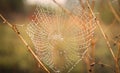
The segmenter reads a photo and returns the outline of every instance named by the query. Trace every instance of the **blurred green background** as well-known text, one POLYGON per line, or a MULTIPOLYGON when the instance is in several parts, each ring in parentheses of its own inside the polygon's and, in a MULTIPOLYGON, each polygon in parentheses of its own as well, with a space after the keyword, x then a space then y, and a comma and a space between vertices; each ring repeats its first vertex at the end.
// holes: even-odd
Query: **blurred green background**
MULTIPOLYGON (((38 67, 38 65, 32 56, 28 51, 24 45, 12 30, 13 29, 9 28, 6 24, 3 24, 3 22, 0 18, 0 73, 45 73, 45 71, 44 71, 38 67)), ((25 0, 0 0, 0 14, 1 14, 11 23, 17 25, 17 26, 20 30, 28 42, 31 42, 26 33, 25 32, 26 28, 23 28, 22 25, 27 24, 30 22, 28 21, 30 17, 33 13, 35 6, 36 5, 30 5, 26 4, 25 0)), ((119 40, 120 38, 114 38, 119 35, 120 35, 120 23, 116 18, 112 12, 107 2, 107 0, 96 0, 95 2, 95 6, 94 10, 96 15, 97 15, 101 22, 101 24, 103 27, 105 31, 105 33, 107 33, 109 38, 113 40, 119 40)), ((100 61, 106 64, 110 65, 114 68, 115 67, 113 59, 106 45, 106 42, 102 36, 98 28, 97 27, 95 35, 95 39, 97 39, 96 43, 95 52, 95 57, 96 61, 100 61)), ((75 68, 71 73, 88 73, 85 62, 81 61, 75 68)), ((107 67, 102 68, 100 65, 96 65, 95 68, 95 73, 114 73, 114 72, 111 68, 107 67)), ((113 7, 116 11, 118 15, 119 18, 120 16, 120 0, 111 0, 112 5, 113 7)), ((117 52, 117 47, 116 45, 115 47, 113 42, 111 42, 112 47, 115 53, 117 52)))

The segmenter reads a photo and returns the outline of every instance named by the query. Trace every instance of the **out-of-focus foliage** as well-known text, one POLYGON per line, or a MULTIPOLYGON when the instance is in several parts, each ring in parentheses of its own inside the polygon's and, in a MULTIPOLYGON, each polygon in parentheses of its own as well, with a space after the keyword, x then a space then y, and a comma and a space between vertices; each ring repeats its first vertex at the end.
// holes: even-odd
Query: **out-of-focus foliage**
MULTIPOLYGON (((2 21, 0 18, 0 73, 39 73, 41 72, 46 73, 38 67, 35 60, 33 58, 28 51, 21 41, 19 40, 15 34, 9 27, 2 23, 2 21)), ((102 24, 105 28, 106 32, 109 34, 111 34, 112 31, 112 36, 108 36, 112 38, 118 34, 119 36, 120 32, 120 22, 118 21, 117 20, 115 16, 112 12, 109 6, 108 5, 107 0, 96 0, 95 5, 95 10, 94 10, 96 14, 99 18, 102 23, 102 24)), ((25 0, 0 0, 0 14, 2 14, 7 18, 9 18, 9 20, 13 20, 13 18, 16 19, 13 23, 16 22, 19 24, 20 23, 26 24, 27 21, 24 20, 24 11, 25 11, 31 8, 33 6, 27 7, 23 1, 25 0), (19 19, 21 18, 22 20, 19 19)), ((104 40, 104 38, 100 38, 103 36, 100 34, 98 34, 97 37, 96 49, 95 53, 97 58, 97 60, 103 61, 102 62, 113 66, 114 68, 114 65, 112 57, 106 45, 106 43, 104 40)), ((73 72, 77 73, 79 72, 83 73, 87 73, 86 69, 86 65, 83 61, 82 63, 78 64, 75 68, 71 73, 73 72)), ((98 67, 101 65, 95 66, 96 68, 95 73, 113 73, 115 73, 111 71, 112 69, 108 67, 102 67, 104 68, 98 67)), ((120 18, 120 0, 111 0, 112 5, 113 7, 116 11, 120 18)), ((113 48, 118 48, 113 46, 112 46, 113 48)), ((115 53, 117 51, 114 49, 115 53)), ((65 6, 69 7, 68 5, 65 6)), ((113 45, 113 44, 114 43, 110 44, 113 45)), ((67 3, 70 4, 72 3, 67 3)), ((31 13, 33 12, 28 12, 31 13)), ((25 17, 28 18, 30 17, 25 17)))
POLYGON ((24 10, 24 5, 23 0, 0 0, 0 12, 8 12, 6 13, 13 12, 19 12, 24 10))

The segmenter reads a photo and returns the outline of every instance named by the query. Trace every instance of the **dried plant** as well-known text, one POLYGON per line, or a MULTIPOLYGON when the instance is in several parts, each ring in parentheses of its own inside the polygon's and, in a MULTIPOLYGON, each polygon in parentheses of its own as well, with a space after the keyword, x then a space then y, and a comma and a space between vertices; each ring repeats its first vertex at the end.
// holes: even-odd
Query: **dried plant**
POLYGON ((94 18, 91 16, 90 11, 86 8, 82 9, 80 5, 79 6, 72 9, 72 11, 69 10, 63 6, 58 3, 56 3, 58 2, 54 0, 52 1, 56 4, 57 8, 47 7, 44 9, 45 8, 41 5, 37 7, 35 12, 34 15, 35 19, 28 25, 27 31, 30 37, 31 38, 36 50, 36 52, 40 60, 44 62, 47 65, 56 73, 68 73, 81 61, 85 54, 87 50, 90 46, 91 40, 92 39, 95 27, 96 27, 94 18))
POLYGON ((24 44, 27 48, 28 50, 33 56, 39 64, 41 67, 42 68, 48 72, 49 73, 50 73, 46 67, 44 65, 39 59, 36 55, 32 49, 28 44, 20 33, 15 25, 13 25, 10 23, 0 14, 1 19, 2 17, 3 23, 6 23, 9 27, 13 29, 13 30, 24 44))
MULTIPOLYGON (((48 73, 50 73, 50 72, 44 65, 44 64, 48 66, 50 68, 56 73, 70 73, 73 68, 82 60, 86 63, 87 67, 88 73, 95 73, 95 65, 99 65, 102 67, 107 67, 111 69, 116 73, 120 73, 119 67, 120 51, 120 41, 119 36, 115 36, 119 39, 116 41, 114 40, 109 38, 102 27, 101 24, 93 11, 95 6, 95 2, 96 1, 92 0, 91 4, 89 0, 87 0, 84 4, 83 0, 77 0, 79 1, 79 5, 78 6, 73 8, 70 10, 64 6, 58 3, 57 0, 53 0, 53 4, 54 3, 56 7, 51 7, 43 5, 39 5, 37 6, 33 16, 33 18, 27 26, 27 32, 31 39, 35 47, 35 52, 32 49, 27 43, 16 27, 17 26, 10 24, 1 14, 0 16, 3 20, 3 23, 5 23, 11 27, 21 40, 26 46, 29 51, 37 61, 41 67, 42 68, 48 73), (107 44, 109 50, 113 58, 114 63, 116 68, 115 69, 110 65, 105 64, 100 61, 98 62, 96 62, 95 56, 95 52, 96 40, 94 37, 94 31, 97 25, 99 28, 107 44), (115 43, 118 47, 118 51, 117 54, 114 53, 110 43, 110 40, 115 43)), ((120 18, 119 16, 111 4, 112 3, 108 0, 107 0, 109 6, 117 21, 120 22, 120 18)))

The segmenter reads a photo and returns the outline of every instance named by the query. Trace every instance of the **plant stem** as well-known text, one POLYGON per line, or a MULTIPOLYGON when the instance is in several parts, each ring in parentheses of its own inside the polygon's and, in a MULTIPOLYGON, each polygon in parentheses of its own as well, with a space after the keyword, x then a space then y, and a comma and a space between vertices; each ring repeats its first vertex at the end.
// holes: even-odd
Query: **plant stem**
POLYGON ((116 11, 113 7, 110 1, 108 0, 107 1, 109 6, 116 19, 120 22, 120 18, 116 11))
POLYGON ((37 61, 42 68, 48 73, 51 73, 49 71, 39 59, 32 49, 28 44, 20 33, 15 25, 13 25, 10 23, 0 14, 0 18, 2 18, 4 24, 5 22, 9 27, 13 29, 13 30, 24 44, 27 48, 28 50, 33 56, 37 61))
POLYGON ((116 68, 116 73, 120 73, 118 62, 116 57, 112 49, 109 41, 108 38, 103 29, 102 26, 101 26, 99 21, 97 21, 97 19, 91 8, 89 3, 87 2, 89 8, 92 14, 95 19, 96 23, 98 26, 103 36, 106 41, 108 48, 110 51, 112 55, 115 62, 116 68))
POLYGON ((85 9, 85 7, 83 1, 84 0, 79 0, 79 2, 82 8, 85 9))

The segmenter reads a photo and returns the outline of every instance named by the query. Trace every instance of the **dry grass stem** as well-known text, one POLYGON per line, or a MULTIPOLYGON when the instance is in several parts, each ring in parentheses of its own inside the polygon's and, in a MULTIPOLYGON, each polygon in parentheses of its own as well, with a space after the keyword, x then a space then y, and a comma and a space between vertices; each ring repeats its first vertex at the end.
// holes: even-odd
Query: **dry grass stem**
POLYGON ((117 57, 119 60, 120 52, 120 40, 118 43, 118 50, 117 57))
POLYGON ((99 21, 97 21, 96 17, 92 10, 90 5, 88 1, 87 3, 89 8, 96 21, 97 24, 103 36, 106 41, 108 48, 110 51, 112 55, 115 62, 116 68, 116 73, 120 73, 119 68, 118 62, 116 57, 112 49, 109 41, 108 38, 103 29, 102 26, 101 26, 99 21))
MULTIPOLYGON (((119 63, 120 57, 120 39, 119 37, 117 41, 113 39, 108 38, 112 36, 110 36, 108 37, 106 33, 116 22, 116 21, 120 22, 120 17, 116 10, 113 7, 110 1, 108 0, 107 1, 109 7, 111 11, 115 17, 117 19, 114 19, 113 23, 107 28, 105 29, 107 30, 104 30, 101 24, 98 20, 94 12, 93 12, 95 5, 95 0, 87 0, 86 3, 88 7, 90 16, 91 16, 90 19, 94 19, 96 24, 98 27, 105 41, 109 51, 112 56, 113 60, 115 65, 115 73, 120 73, 119 63), (117 45, 117 53, 113 52, 114 50, 112 48, 110 42, 111 44, 111 40, 115 45, 116 47, 117 45)), ((103 63, 99 61, 100 62, 95 62, 95 53, 96 39, 92 37, 91 39, 92 39, 90 43, 91 43, 91 48, 89 49, 88 47, 82 55, 81 59, 77 61, 78 62, 74 64, 76 64, 81 60, 83 59, 87 66, 88 73, 92 73, 96 72, 93 70, 95 69, 94 65, 100 65, 101 67, 105 67, 104 66, 109 68, 113 70, 114 70, 114 69, 111 65, 103 64, 103 63)), ((8 21, 7 20, 5 17, 0 14, 0 17, 3 21, 3 23, 7 24, 17 35, 22 42, 27 48, 27 49, 32 55, 39 65, 40 67, 41 68, 47 72, 47 73, 51 73, 50 72, 43 63, 44 61, 45 60, 40 61, 42 60, 38 58, 40 57, 35 54, 35 53, 23 37, 17 28, 16 25, 13 25, 8 21)), ((53 2, 61 8, 64 12, 70 16, 70 20, 74 21, 76 22, 74 23, 77 23, 82 22, 80 23, 85 24, 83 19, 83 21, 81 21, 79 20, 79 16, 75 16, 72 12, 73 11, 70 11, 57 2, 57 0, 53 0, 53 2)), ((83 10, 82 9, 83 13, 86 7, 83 0, 79 0, 79 2, 83 10)), ((47 18, 45 19, 45 23, 49 22, 50 18, 49 20, 49 16, 47 20, 47 18)), ((69 73, 75 66, 75 65, 67 72, 69 73)), ((43 17, 47 17, 47 15, 43 15, 43 17)), ((120 0, 118 0, 119 4, 120 6, 120 0)), ((100 3, 102 4, 102 3, 104 0, 100 3)), ((101 9, 99 10, 102 10, 102 6, 101 9)), ((55 19, 52 20, 56 21, 55 19)), ((83 26, 84 28, 84 25, 80 25, 83 26)), ((55 53, 57 52, 55 51, 54 51, 55 53)), ((86 31, 86 26, 85 29, 86 31)), ((41 19, 43 19, 42 17, 41 19)), ((70 22, 72 21, 68 21, 70 22)), ((55 56, 54 57, 55 59, 55 56)))
POLYGON ((94 38, 92 38, 91 44, 91 48, 89 48, 85 56, 84 60, 87 66, 87 69, 88 73, 94 73, 94 66, 91 66, 91 63, 92 65, 95 61, 95 47, 96 39, 94 38))
POLYGON ((116 11, 113 7, 110 1, 108 0, 107 1, 109 6, 116 19, 120 22, 120 18, 116 11))
POLYGON ((82 0, 79 0, 80 4, 83 9, 85 9, 85 8, 84 4, 82 0))
POLYGON ((2 18, 4 24, 5 22, 9 27, 13 29, 13 30, 24 44, 27 48, 28 50, 33 56, 37 61, 41 67, 42 68, 48 73, 51 73, 49 71, 39 59, 36 55, 32 49, 28 44, 20 33, 15 25, 13 25, 10 23, 0 14, 0 18, 2 18))
POLYGON ((85 59, 83 59, 87 66, 87 72, 90 73, 93 71, 90 66, 90 61, 88 55, 90 53, 87 52, 84 58, 85 59))
POLYGON ((92 10, 94 10, 95 4, 95 0, 92 0, 92 7, 91 5, 92 10))
POLYGON ((72 13, 68 10, 60 5, 56 0, 53 0, 53 2, 57 5, 64 11, 69 15, 72 15, 72 13))

